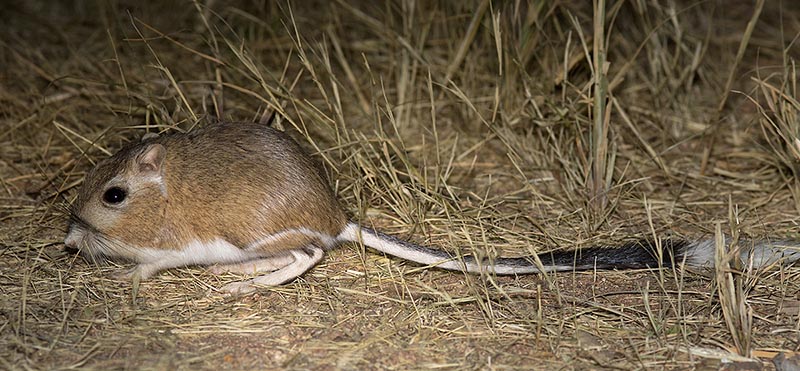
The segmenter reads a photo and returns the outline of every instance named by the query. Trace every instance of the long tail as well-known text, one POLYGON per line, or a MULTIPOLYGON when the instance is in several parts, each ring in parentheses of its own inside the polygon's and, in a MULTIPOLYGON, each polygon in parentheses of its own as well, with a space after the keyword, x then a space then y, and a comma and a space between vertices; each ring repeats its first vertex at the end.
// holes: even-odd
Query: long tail
MULTIPOLYGON (((713 267, 715 245, 713 240, 690 241, 667 239, 630 242, 618 247, 594 247, 571 251, 559 251, 541 254, 535 257, 513 258, 498 258, 479 262, 472 256, 464 256, 458 257, 444 251, 414 244, 350 222, 336 238, 341 241, 363 242, 368 247, 410 261, 444 269, 477 273, 484 272, 502 275, 529 274, 549 272, 574 271, 597 269, 634 269, 668 267, 685 262, 690 267, 713 267)), ((740 246, 744 246, 740 256, 743 262, 757 268, 780 262, 790 264, 800 260, 800 243, 787 241, 774 242, 766 241, 757 241, 749 246, 740 240, 740 246)))

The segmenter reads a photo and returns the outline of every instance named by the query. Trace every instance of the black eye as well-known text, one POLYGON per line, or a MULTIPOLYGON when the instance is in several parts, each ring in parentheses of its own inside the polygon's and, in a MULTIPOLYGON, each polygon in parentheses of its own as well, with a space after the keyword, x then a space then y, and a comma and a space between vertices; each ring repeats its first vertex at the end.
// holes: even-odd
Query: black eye
POLYGON ((104 201, 110 204, 116 204, 120 203, 126 199, 127 193, 125 190, 119 187, 111 187, 104 193, 103 197, 104 201))

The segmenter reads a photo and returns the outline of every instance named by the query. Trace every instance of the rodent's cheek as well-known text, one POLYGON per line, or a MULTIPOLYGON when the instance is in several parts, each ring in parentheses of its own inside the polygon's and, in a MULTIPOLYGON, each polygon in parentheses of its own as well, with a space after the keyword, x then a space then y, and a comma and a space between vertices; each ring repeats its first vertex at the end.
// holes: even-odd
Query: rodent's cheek
POLYGON ((135 195, 131 195, 130 200, 122 212, 117 215, 112 226, 108 230, 107 234, 112 238, 133 246, 153 248, 159 248, 162 243, 163 237, 160 232, 165 223, 164 219, 164 203, 160 196, 160 192, 154 189, 138 190, 135 195))
POLYGON ((87 205, 79 214, 80 219, 90 227, 95 230, 101 233, 104 233, 118 223, 118 221, 120 214, 124 213, 124 210, 118 210, 110 209, 98 201, 94 200, 87 205))

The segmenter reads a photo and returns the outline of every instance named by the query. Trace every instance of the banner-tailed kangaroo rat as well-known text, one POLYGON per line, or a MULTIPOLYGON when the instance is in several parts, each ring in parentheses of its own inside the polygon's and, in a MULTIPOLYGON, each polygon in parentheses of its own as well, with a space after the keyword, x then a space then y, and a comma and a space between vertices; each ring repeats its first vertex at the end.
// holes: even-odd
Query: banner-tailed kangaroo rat
MULTIPOLYGON (((213 272, 265 273, 247 281, 230 284, 223 289, 232 293, 252 292, 256 285, 278 285, 292 280, 314 266, 323 256, 325 251, 343 242, 359 241, 376 250, 418 263, 453 270, 510 275, 560 271, 657 267, 685 261, 690 266, 714 265, 714 241, 693 242, 661 240, 663 252, 658 259, 653 241, 627 244, 618 248, 593 248, 544 254, 530 258, 502 258, 481 262, 469 256, 458 258, 445 252, 400 240, 349 221, 323 176, 313 162, 290 137, 277 130, 256 123, 224 123, 182 134, 170 134, 144 140, 121 150, 113 156, 99 163, 87 176, 71 208, 71 223, 64 243, 91 258, 114 258, 132 261, 138 264, 131 273, 144 279, 161 270, 180 266, 217 264, 213 272)), ((784 259, 791 262, 800 259, 800 254, 777 243, 759 242, 740 256, 757 267, 784 259)))

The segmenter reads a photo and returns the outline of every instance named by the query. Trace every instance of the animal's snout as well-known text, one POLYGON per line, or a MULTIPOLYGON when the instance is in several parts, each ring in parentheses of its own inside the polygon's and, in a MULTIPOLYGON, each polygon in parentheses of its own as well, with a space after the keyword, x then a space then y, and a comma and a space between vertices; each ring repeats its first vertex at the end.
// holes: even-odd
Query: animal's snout
POLYGON ((71 225, 67 234, 65 238, 64 243, 66 247, 76 249, 79 247, 80 243, 83 238, 83 232, 80 228, 73 224, 71 225))

